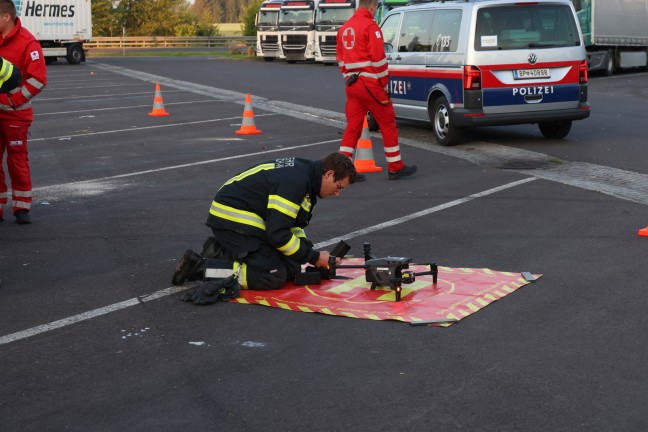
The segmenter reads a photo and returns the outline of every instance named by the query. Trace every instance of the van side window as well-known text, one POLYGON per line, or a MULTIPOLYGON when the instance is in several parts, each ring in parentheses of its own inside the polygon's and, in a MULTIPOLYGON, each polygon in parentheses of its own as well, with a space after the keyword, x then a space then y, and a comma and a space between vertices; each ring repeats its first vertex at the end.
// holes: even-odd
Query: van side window
POLYGON ((432 22, 430 35, 431 39, 431 51, 436 52, 456 52, 457 50, 461 24, 462 10, 436 10, 432 22))
POLYGON ((381 30, 383 34, 385 51, 386 53, 390 53, 394 51, 395 46, 397 38, 397 32, 401 14, 393 14, 386 18, 384 22, 382 23, 381 30))
POLYGON ((529 48, 548 48, 580 45, 580 37, 572 14, 569 6, 557 4, 542 5, 491 7, 479 9, 477 15, 475 38, 474 45, 476 50, 503 50, 529 48))
POLYGON ((408 12, 404 14, 403 21, 401 26, 398 47, 398 52, 429 52, 432 46, 429 28, 433 15, 433 11, 428 10, 408 12))

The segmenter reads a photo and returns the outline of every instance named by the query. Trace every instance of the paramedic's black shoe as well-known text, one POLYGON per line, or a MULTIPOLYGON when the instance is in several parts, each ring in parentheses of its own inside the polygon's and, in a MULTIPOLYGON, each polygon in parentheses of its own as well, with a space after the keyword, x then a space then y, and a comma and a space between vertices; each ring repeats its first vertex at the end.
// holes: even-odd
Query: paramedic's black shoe
POLYGON ((213 236, 209 236, 204 242, 202 251, 200 255, 205 258, 211 259, 220 258, 224 256, 224 252, 220 245, 213 236))
POLYGON ((204 260, 201 256, 197 254, 190 249, 188 249, 181 258, 179 262, 172 278, 172 283, 177 286, 182 285, 187 280, 195 280, 199 278, 197 274, 196 274, 204 260))
POLYGON ((388 174, 388 179, 391 180, 397 180, 400 178, 410 176, 417 172, 417 167, 418 166, 415 165, 411 166, 405 166, 400 170, 396 172, 391 172, 391 170, 388 174))
POLYGON ((356 177, 356 182, 364 182, 366 180, 366 176, 363 174, 358 173, 356 177))
POLYGON ((192 291, 185 294, 182 299, 184 301, 190 301, 197 305, 209 305, 220 301, 225 302, 229 301, 230 299, 238 297, 240 293, 240 286, 234 275, 226 278, 210 280, 202 283, 199 287, 192 291))
POLYGON ((29 214, 27 210, 18 210, 18 211, 14 213, 14 215, 16 219, 16 223, 19 224, 29 224, 31 223, 31 219, 29 214))

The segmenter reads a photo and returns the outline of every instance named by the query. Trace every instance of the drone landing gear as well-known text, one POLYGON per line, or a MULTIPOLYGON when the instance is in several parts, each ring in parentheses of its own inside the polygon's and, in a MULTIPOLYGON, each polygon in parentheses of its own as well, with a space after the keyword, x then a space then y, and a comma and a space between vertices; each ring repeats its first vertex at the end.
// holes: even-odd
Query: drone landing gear
POLYGON ((433 275, 433 283, 436 284, 438 276, 438 266, 434 263, 424 264, 430 267, 430 271, 420 272, 416 272, 409 270, 409 265, 413 259, 406 257, 396 257, 376 258, 371 252, 371 247, 369 243, 364 243, 363 247, 364 251, 365 265, 337 265, 333 255, 329 261, 329 268, 332 277, 335 277, 337 268, 364 268, 366 281, 371 283, 371 290, 375 290, 379 286, 389 286, 395 293, 395 301, 401 301, 402 284, 412 284, 415 280, 416 276, 433 275))

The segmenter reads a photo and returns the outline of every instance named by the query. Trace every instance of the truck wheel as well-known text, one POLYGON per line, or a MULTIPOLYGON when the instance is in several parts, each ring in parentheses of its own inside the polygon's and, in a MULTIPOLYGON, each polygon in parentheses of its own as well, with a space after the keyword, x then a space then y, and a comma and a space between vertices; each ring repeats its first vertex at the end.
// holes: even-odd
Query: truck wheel
POLYGON ((463 131, 461 128, 454 126, 451 116, 449 103, 445 97, 439 97, 434 103, 430 118, 434 128, 435 137, 438 143, 443 146, 452 146, 458 143, 462 139, 463 131))
POLYGON ((57 58, 55 57, 45 57, 46 66, 47 65, 49 65, 57 61, 57 58))
POLYGON ((74 65, 78 64, 83 60, 83 56, 84 56, 82 47, 79 45, 74 45, 68 48, 68 50, 67 57, 66 57, 69 64, 73 64, 74 65))
POLYGON ((373 116, 368 111, 367 116, 368 128, 370 132, 375 132, 379 131, 379 126, 377 122, 373 116))
POLYGON ((557 121, 553 122, 543 122, 539 123, 539 127, 541 132, 545 138, 550 139, 561 139, 568 135, 570 131, 572 125, 572 121, 557 121))
POLYGON ((610 76, 614 74, 616 68, 615 64, 614 53, 610 52, 607 57, 607 59, 605 71, 605 75, 610 76))

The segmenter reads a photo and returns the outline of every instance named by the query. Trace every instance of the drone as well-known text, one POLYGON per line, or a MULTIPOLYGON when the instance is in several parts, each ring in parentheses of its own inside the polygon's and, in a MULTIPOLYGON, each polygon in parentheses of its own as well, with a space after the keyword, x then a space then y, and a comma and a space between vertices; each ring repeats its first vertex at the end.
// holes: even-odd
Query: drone
POLYGON ((360 268, 365 269, 365 280, 371 283, 371 290, 375 290, 378 286, 389 287, 395 292, 396 302, 401 300, 402 285, 414 283, 416 276, 432 275, 434 285, 438 279, 438 267, 436 263, 418 264, 428 266, 430 271, 416 272, 408 269, 413 259, 408 257, 377 257, 372 254, 370 243, 363 243, 364 264, 350 265, 337 264, 336 259, 343 258, 351 248, 345 241, 340 241, 331 252, 329 259, 329 268, 315 267, 307 267, 304 272, 295 275, 295 285, 319 284, 322 280, 339 279, 345 277, 337 275, 337 269, 354 268, 360 268))

